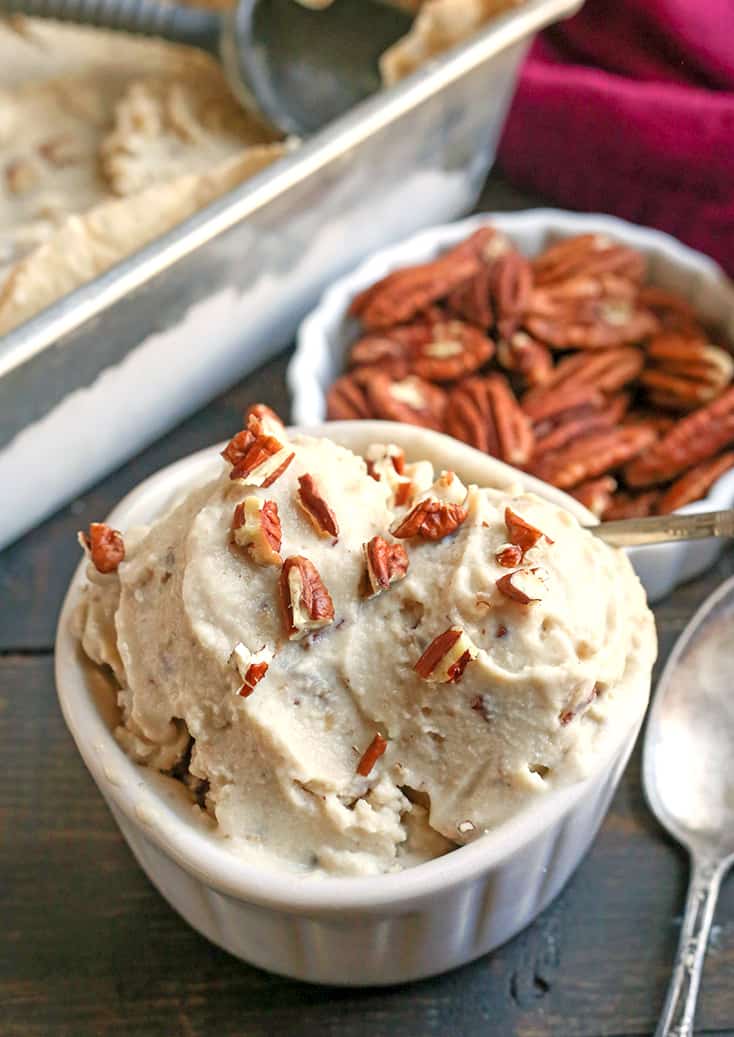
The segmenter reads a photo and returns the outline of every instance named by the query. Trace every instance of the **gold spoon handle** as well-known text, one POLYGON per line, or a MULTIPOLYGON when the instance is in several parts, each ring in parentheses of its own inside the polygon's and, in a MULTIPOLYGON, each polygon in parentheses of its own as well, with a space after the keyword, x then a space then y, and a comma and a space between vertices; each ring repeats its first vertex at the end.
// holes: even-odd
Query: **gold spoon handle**
POLYGON ((621 547, 628 547, 672 541, 701 539, 711 537, 734 537, 734 508, 725 510, 685 515, 676 514, 639 518, 615 520, 588 527, 590 531, 612 546, 621 547))

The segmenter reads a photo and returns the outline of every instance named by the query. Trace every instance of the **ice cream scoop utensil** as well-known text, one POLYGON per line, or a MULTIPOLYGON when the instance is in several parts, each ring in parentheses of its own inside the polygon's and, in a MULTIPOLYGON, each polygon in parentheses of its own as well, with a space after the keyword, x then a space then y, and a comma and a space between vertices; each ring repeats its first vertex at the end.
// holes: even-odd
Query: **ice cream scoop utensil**
POLYGON ((378 56, 409 30, 412 17, 396 7, 369 0, 336 0, 322 10, 308 9, 293 0, 240 0, 231 11, 217 12, 149 0, 0 0, 0 11, 119 30, 138 35, 154 36, 203 49, 220 60, 232 91, 245 106, 256 109, 285 134, 307 135, 317 130, 380 87, 378 56))
POLYGON ((705 512, 697 514, 679 514, 615 520, 588 527, 590 531, 611 545, 618 547, 627 547, 681 540, 692 540, 713 537, 734 537, 734 508, 719 511, 705 512))
POLYGON ((734 660, 731 644, 734 630, 734 576, 704 602, 679 639, 661 677, 649 717, 643 756, 643 780, 647 801, 663 826, 688 849, 692 864, 688 895, 675 967, 655 1037, 691 1037, 698 990, 709 933, 721 880, 734 861, 734 660))

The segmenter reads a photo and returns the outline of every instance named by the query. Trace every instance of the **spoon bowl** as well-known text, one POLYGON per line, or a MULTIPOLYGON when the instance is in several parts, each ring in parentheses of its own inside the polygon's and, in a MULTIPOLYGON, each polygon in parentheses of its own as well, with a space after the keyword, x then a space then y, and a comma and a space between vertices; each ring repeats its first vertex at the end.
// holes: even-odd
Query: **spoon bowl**
POLYGON ((661 677, 649 717, 643 752, 643 780, 647 801, 663 826, 688 849, 692 860, 691 879, 676 965, 656 1037, 688 1037, 692 1034, 696 999, 708 936, 721 880, 734 860, 734 655, 734 576, 709 597, 692 618, 675 647, 661 677))

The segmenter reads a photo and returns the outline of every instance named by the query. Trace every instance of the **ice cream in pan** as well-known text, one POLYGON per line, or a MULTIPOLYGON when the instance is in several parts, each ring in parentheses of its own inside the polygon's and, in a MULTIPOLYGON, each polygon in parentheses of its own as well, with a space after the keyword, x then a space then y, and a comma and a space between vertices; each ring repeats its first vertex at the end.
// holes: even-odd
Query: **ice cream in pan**
POLYGON ((149 527, 119 532, 97 523, 81 537, 89 556, 88 581, 76 621, 83 649, 92 661, 110 667, 119 686, 119 743, 139 763, 183 776, 220 837, 246 859, 305 872, 356 875, 396 871, 440 855, 495 828, 551 789, 584 779, 605 731, 625 727, 647 692, 655 650, 654 622, 628 558, 593 537, 568 512, 532 494, 471 486, 421 460, 408 463, 399 447, 375 444, 363 458, 325 438, 290 435, 266 408, 252 408, 246 427, 226 447, 219 476, 191 491, 149 527))

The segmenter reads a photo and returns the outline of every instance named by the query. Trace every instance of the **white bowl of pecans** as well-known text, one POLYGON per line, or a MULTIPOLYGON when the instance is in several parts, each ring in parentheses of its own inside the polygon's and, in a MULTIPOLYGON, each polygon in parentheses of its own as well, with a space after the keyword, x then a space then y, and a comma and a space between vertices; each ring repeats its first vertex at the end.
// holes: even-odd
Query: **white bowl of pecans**
MULTIPOLYGON (((734 506, 734 287, 715 263, 667 235, 603 215, 584 215, 544 209, 510 214, 487 214, 427 230, 376 254, 330 288, 303 323, 288 374, 295 423, 374 418, 399 421, 444 432, 570 493, 603 519, 734 506)), ((722 546, 719 540, 637 547, 630 555, 652 601, 712 564, 722 546)))

